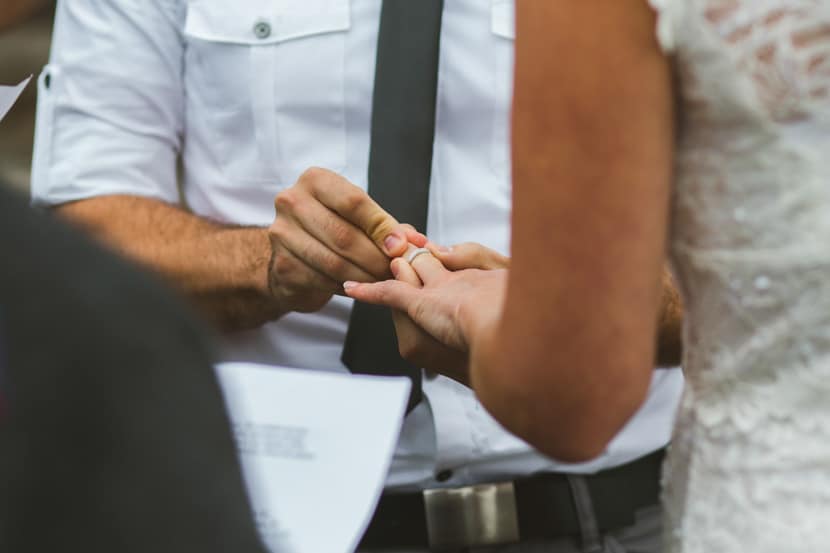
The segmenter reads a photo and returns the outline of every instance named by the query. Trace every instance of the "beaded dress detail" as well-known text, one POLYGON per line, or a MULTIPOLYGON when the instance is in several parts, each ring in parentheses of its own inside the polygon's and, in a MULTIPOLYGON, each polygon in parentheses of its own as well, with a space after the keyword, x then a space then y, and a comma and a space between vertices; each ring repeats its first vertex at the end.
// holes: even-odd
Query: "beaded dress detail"
POLYGON ((659 15, 658 36, 661 46, 674 60, 678 87, 678 132, 670 243, 673 263, 686 300, 685 357, 686 388, 664 477, 668 548, 671 553, 794 552, 830 552, 830 320, 830 1, 818 0, 650 0, 659 15))

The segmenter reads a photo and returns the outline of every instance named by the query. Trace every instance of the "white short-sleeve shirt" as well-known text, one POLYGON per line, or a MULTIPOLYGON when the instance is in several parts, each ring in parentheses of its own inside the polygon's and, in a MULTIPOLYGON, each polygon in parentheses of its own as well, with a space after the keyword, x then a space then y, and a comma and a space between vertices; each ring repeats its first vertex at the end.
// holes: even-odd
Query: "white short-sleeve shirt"
MULTIPOLYGON (((36 204, 54 204, 105 194, 135 194, 179 203, 176 166, 179 155, 184 165, 182 197, 192 211, 223 223, 269 226, 274 217, 273 198, 310 166, 322 166, 341 173, 352 182, 365 187, 368 164, 371 100, 381 0, 59 0, 51 60, 41 76, 32 193, 36 204)), ((507 254, 511 200, 509 149, 509 109, 511 101, 514 33, 513 0, 445 0, 441 39, 435 139, 427 233, 440 244, 476 241, 507 254)), ((463 484, 513 477, 544 470, 590 472, 621 464, 666 445, 683 381, 679 371, 656 371, 648 401, 597 460, 580 465, 566 465, 547 459, 502 429, 481 407, 470 390, 444 377, 424 380, 425 402, 408 417, 388 483, 399 488, 463 484)), ((290 314, 259 329, 226 337, 224 358, 344 372, 340 359, 351 303, 339 296, 317 314, 290 314)))

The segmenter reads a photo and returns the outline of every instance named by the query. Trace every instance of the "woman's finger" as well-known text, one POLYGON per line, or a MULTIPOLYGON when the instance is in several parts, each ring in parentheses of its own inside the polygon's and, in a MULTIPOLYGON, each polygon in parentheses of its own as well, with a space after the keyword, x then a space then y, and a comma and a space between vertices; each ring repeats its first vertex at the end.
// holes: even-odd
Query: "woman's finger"
POLYGON ((440 281, 448 272, 441 262, 427 249, 423 248, 417 248, 410 246, 404 258, 415 271, 420 280, 425 286, 440 281))
POLYGON ((429 242, 426 246, 441 263, 448 269, 454 271, 469 269, 476 269, 489 270, 509 268, 510 259, 494 250, 477 243, 470 242, 461 244, 448 248, 429 242))
POLYGON ((397 280, 411 285, 418 288, 422 288, 423 284, 415 271, 410 264, 401 258, 397 258, 391 261, 391 270, 396 279, 397 280))
POLYGON ((360 283, 352 281, 348 281, 343 284, 343 288, 347 296, 368 303, 388 306, 405 312, 409 304, 416 299, 420 290, 407 283, 391 280, 374 283, 360 283))

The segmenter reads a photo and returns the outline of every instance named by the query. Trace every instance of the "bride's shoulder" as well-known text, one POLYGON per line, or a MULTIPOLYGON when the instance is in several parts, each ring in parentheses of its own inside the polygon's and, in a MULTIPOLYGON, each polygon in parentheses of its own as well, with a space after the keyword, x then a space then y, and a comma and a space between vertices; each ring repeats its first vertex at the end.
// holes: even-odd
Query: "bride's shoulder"
POLYGON ((744 0, 645 0, 657 14, 657 26, 656 31, 659 44, 664 51, 670 54, 682 47, 683 40, 689 38, 688 30, 697 26, 701 19, 705 19, 714 14, 729 13, 740 10, 744 0))
POLYGON ((657 15, 657 26, 656 30, 658 41, 662 49, 667 53, 673 53, 677 47, 677 38, 678 20, 682 18, 682 12, 692 0, 645 0, 655 11, 657 15))
POLYGON ((816 33, 805 28, 824 27, 830 20, 830 3, 825 0, 644 0, 657 13, 657 38, 664 51, 671 53, 702 40, 708 30, 712 36, 722 36, 724 43, 733 46, 746 46, 744 38, 751 36, 755 38, 773 38, 786 33, 797 34, 799 30, 812 35, 821 35, 822 43, 829 33, 825 32, 816 33))

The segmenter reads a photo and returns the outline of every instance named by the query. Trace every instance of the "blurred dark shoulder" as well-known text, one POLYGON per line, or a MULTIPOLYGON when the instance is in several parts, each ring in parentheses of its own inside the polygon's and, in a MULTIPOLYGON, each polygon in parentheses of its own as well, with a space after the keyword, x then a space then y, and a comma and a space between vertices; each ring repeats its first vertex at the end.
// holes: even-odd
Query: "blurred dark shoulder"
POLYGON ((0 186, 0 338, 5 344, 0 362, 8 411, 0 426, 0 551, 31 553, 54 550, 96 552, 262 551, 254 526, 220 390, 213 371, 210 335, 182 303, 159 280, 116 256, 47 213, 33 211, 22 197, 0 186))
MULTIPOLYGON (((80 231, 60 221, 51 213, 29 207, 27 200, 22 195, 0 186, 0 254, 8 261, 0 273, 0 301, 6 315, 36 324, 40 331, 60 326, 67 334, 83 333, 86 326, 97 326, 97 338, 111 340, 131 329, 136 331, 129 341, 133 344, 145 343, 154 345, 156 349, 166 344, 180 348, 193 347, 206 363, 212 358, 207 330, 197 319, 161 281, 125 259, 120 258, 85 236, 80 231)), ((24 331, 20 324, 15 327, 14 332, 24 331)))

